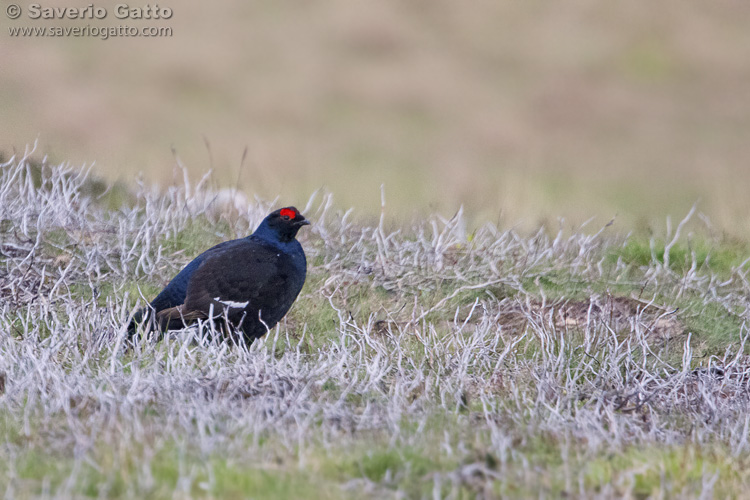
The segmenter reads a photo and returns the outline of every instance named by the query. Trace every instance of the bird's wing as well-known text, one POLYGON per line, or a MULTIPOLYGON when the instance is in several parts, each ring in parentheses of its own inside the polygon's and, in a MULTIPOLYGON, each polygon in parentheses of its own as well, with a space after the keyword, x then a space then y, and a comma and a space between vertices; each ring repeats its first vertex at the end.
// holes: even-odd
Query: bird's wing
POLYGON ((259 310, 275 306, 274 302, 284 295, 289 277, 280 271, 280 261, 285 258, 282 252, 272 247, 248 239, 243 245, 234 246, 223 251, 215 252, 206 258, 192 276, 188 284, 187 293, 183 310, 186 315, 196 312, 210 314, 212 305, 215 314, 220 314, 225 307, 239 311, 246 310, 259 310))
POLYGON ((230 240, 218 244, 205 251, 184 267, 153 300, 150 305, 156 312, 181 305, 185 302, 188 284, 195 272, 207 258, 216 253, 235 246, 241 245, 242 240, 230 240))

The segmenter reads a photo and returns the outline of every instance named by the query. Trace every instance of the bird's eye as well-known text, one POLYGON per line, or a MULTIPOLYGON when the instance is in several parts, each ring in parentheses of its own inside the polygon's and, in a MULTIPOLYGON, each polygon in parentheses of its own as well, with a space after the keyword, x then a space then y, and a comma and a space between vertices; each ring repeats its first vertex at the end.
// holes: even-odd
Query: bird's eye
POLYGON ((290 218, 288 215, 282 215, 281 217, 282 219, 287 221, 291 219, 290 218))

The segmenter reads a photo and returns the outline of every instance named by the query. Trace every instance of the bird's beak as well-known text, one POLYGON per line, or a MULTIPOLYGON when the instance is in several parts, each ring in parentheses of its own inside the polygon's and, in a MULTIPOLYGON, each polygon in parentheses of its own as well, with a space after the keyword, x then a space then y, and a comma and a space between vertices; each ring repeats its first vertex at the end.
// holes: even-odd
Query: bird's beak
POLYGON ((295 221, 295 225, 299 226, 310 225, 310 222, 306 219, 300 219, 302 220, 295 221))

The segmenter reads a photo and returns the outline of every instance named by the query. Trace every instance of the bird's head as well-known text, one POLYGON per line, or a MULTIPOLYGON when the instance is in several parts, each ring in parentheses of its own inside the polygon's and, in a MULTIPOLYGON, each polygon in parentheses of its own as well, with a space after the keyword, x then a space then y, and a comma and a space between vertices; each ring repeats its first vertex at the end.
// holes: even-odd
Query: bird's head
POLYGON ((297 233, 301 227, 311 223, 294 207, 284 207, 271 213, 266 217, 258 228, 255 233, 265 236, 271 236, 275 237, 282 242, 288 242, 294 239, 297 233))

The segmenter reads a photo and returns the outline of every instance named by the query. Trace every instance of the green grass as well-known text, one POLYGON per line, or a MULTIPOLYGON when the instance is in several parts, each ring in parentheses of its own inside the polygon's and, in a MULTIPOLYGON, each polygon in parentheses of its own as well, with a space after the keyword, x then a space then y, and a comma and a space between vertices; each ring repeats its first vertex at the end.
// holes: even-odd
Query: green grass
MULTIPOLYGON (((669 268, 681 274, 691 269, 694 262, 698 271, 706 273, 712 272, 722 276, 726 276, 739 267, 750 255, 750 245, 737 240, 719 241, 712 241, 706 238, 701 238, 688 241, 679 241, 670 248, 669 255, 669 268)), ((610 253, 610 262, 621 258, 625 263, 637 266, 647 266, 653 263, 664 264, 666 242, 662 239, 649 239, 638 237, 631 237, 623 247, 610 253)))
POLYGON ((188 262, 207 249, 223 241, 236 237, 231 230, 227 222, 223 221, 213 222, 202 217, 188 219, 184 227, 173 233, 167 234, 165 239, 162 244, 165 252, 172 253, 181 253, 188 262))
POLYGON ((715 303, 706 304, 699 298, 693 298, 680 302, 682 309, 680 316, 686 326, 686 330, 693 333, 693 344, 700 349, 701 355, 720 355, 728 346, 737 344, 740 340, 740 336, 745 322, 737 312, 728 311, 725 307, 715 303))
MULTIPOLYGON (((22 498, 40 495, 46 488, 55 491, 65 490, 70 477, 75 477, 70 495, 91 498, 103 495, 111 499, 132 498, 156 499, 173 498, 175 490, 191 497, 236 499, 253 498, 285 499, 290 498, 344 498, 335 483, 308 472, 291 471, 278 464, 274 467, 252 465, 218 454, 203 456, 181 450, 175 443, 162 445, 158 450, 122 456, 117 450, 101 449, 90 455, 93 461, 72 459, 66 454, 54 454, 43 450, 27 452, 13 458, 13 464, 15 493, 22 498), (134 488, 145 458, 152 460, 149 473, 153 487, 134 488), (180 484, 179 480, 185 469, 193 471, 190 484, 180 484)), ((0 470, 9 470, 8 458, 0 460, 0 470)), ((5 482, 11 480, 0 473, 0 481, 5 482)))
MULTIPOLYGON (((433 474, 448 474, 469 466, 475 475, 463 478, 456 486, 463 499, 488 490, 502 496, 576 495, 580 487, 592 493, 624 494, 628 491, 637 498, 649 498, 663 491, 700 491, 704 474, 720 478, 715 494, 729 495, 749 479, 743 467, 744 460, 733 457, 724 446, 716 444, 700 447, 693 445, 660 447, 627 446, 618 450, 587 451, 585 439, 563 441, 553 434, 543 432, 517 441, 512 456, 497 456, 484 435, 473 433, 466 417, 434 420, 427 435, 414 445, 388 446, 386 436, 376 433, 349 440, 349 444, 342 448, 314 447, 304 451, 304 466, 299 453, 278 450, 265 457, 232 457, 220 450, 203 453, 174 441, 154 437, 144 447, 121 446, 114 435, 105 436, 110 443, 101 442, 93 449, 77 458, 62 450, 46 450, 41 447, 42 438, 37 427, 31 437, 25 437, 17 424, 1 420, 0 428, 10 444, 18 448, 11 455, 0 458, 0 481, 11 481, 8 471, 12 470, 14 491, 21 499, 40 495, 46 488, 56 492, 64 489, 74 496, 95 497, 103 494, 108 498, 171 498, 175 491, 197 498, 321 498, 357 498, 356 489, 342 490, 340 484, 361 480, 380 485, 376 498, 402 491, 409 497, 421 497, 434 491, 433 474), (455 437, 449 444, 454 446, 463 441, 457 436, 468 437, 469 448, 461 458, 442 449, 441 429, 452 427, 455 437), (572 484, 564 479, 564 469, 581 479, 572 484), (144 472, 144 466, 148 467, 149 482, 138 480, 144 472), (524 467, 529 462, 536 464, 533 474, 524 467), (186 471, 191 471, 189 484, 182 480, 186 471), (488 479, 488 486, 478 485, 488 479)), ((450 480, 443 479, 440 490, 444 496, 454 491, 450 480)), ((408 419, 402 428, 407 434, 411 432, 408 419)), ((262 445, 271 451, 274 442, 269 441, 262 445)))

